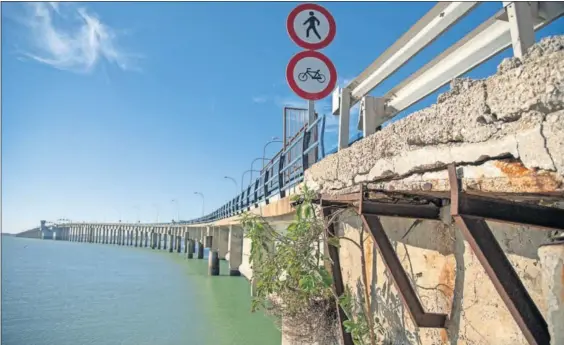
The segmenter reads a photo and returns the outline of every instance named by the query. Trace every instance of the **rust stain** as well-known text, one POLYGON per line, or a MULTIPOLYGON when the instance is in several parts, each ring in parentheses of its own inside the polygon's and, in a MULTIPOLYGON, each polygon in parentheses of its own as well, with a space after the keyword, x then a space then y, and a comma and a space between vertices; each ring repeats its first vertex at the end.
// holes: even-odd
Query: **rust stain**
POLYGON ((494 164, 502 173, 506 175, 508 186, 503 186, 504 182, 486 181, 481 181, 480 184, 491 184, 491 186, 481 186, 487 189, 496 189, 501 190, 509 187, 512 191, 519 192, 549 192, 554 191, 560 187, 561 183, 555 176, 555 175, 549 172, 538 172, 535 170, 527 169, 521 162, 499 161, 495 161, 494 164))
POLYGON ((440 335, 442 343, 443 344, 448 344, 448 335, 446 329, 440 329, 440 335))
MULTIPOLYGON (((564 266, 562 266, 561 275, 561 286, 564 287, 564 266)), ((560 301, 564 301, 564 288, 560 288, 561 292, 560 301)))
POLYGON ((452 305, 453 295, 454 297, 455 275, 455 266, 452 260, 448 260, 443 266, 440 273, 439 278, 439 284, 438 288, 444 295, 447 301, 450 310, 452 305))

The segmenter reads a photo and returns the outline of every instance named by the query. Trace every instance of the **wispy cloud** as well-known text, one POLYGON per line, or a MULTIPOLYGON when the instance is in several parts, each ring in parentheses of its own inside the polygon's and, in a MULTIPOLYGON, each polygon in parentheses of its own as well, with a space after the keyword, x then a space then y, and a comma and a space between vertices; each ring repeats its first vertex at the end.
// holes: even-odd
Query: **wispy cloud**
POLYGON ((32 46, 24 51, 22 55, 39 62, 59 69, 82 73, 89 73, 102 60, 115 65, 124 70, 133 70, 137 69, 132 62, 133 56, 125 53, 117 43, 117 38, 114 29, 105 24, 94 14, 88 12, 85 8, 66 3, 48 3, 36 2, 29 4, 27 14, 23 22, 29 29, 32 40, 32 46))

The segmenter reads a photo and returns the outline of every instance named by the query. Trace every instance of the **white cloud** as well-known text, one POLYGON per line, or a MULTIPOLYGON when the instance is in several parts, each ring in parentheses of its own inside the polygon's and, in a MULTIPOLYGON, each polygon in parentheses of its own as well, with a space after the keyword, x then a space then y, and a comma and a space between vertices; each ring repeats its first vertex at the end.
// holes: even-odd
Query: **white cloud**
POLYGON ((116 35, 113 29, 100 21, 95 15, 90 13, 85 8, 78 8, 73 5, 65 3, 47 3, 35 2, 28 5, 30 10, 24 22, 29 27, 32 38, 32 48, 23 54, 34 60, 59 69, 82 73, 88 73, 102 60, 116 65, 123 70, 133 70, 132 57, 121 50, 116 41, 116 35))

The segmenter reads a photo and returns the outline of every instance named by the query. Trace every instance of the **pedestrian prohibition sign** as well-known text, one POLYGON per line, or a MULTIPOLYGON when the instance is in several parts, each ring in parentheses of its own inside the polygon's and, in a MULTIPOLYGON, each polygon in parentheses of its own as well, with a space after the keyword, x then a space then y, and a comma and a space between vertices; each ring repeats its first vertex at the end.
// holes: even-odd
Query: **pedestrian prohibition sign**
POLYGON ((289 85, 294 92, 299 96, 308 100, 319 100, 329 95, 335 87, 337 76, 336 70, 333 64, 328 57, 317 51, 302 51, 291 58, 286 70, 286 77, 289 85))
POLYGON ((315 4, 306 3, 298 6, 291 11, 287 19, 286 26, 291 39, 299 46, 305 49, 318 50, 328 46, 334 38, 336 33, 336 25, 333 16, 322 6, 315 4))

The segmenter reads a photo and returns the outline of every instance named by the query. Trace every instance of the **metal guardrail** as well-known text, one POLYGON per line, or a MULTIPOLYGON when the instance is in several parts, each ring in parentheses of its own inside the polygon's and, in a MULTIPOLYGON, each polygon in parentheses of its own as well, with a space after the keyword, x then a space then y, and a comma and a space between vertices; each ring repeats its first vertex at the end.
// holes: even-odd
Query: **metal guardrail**
POLYGON ((325 116, 319 116, 312 124, 304 126, 289 142, 287 146, 278 153, 262 170, 260 176, 250 184, 237 196, 213 212, 202 217, 188 221, 181 221, 180 224, 193 224, 210 222, 240 214, 263 202, 268 203, 270 198, 277 196, 284 198, 289 189, 303 181, 304 172, 309 166, 312 161, 310 157, 317 157, 313 161, 314 163, 325 156, 323 147, 325 120, 325 116), (316 141, 312 142, 315 132, 319 133, 316 141), (316 148, 320 151, 321 155, 315 155, 316 148))

